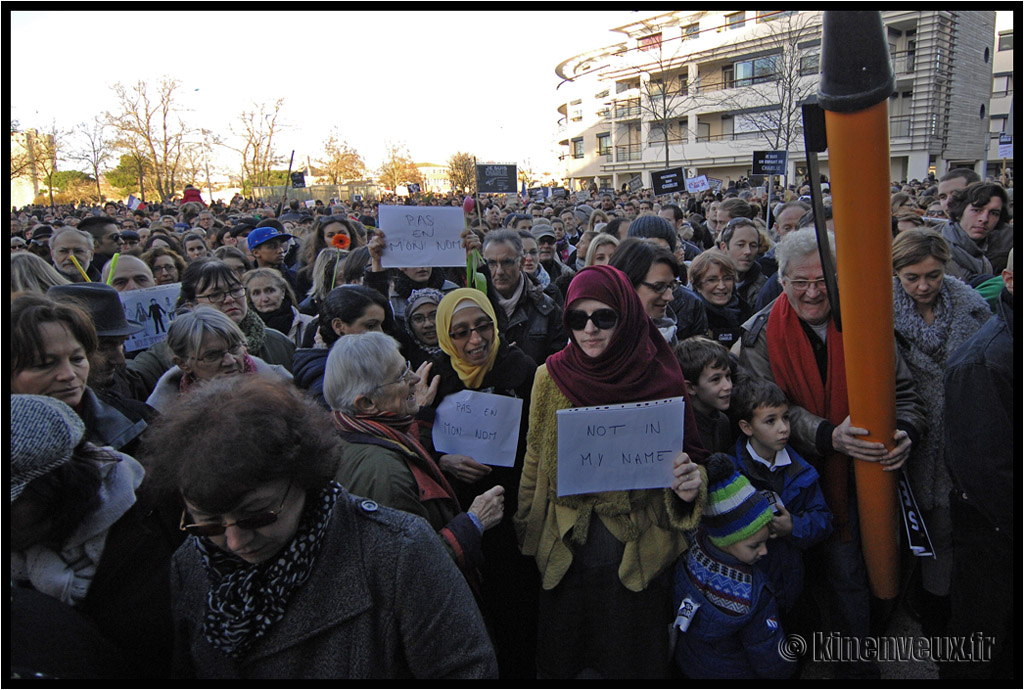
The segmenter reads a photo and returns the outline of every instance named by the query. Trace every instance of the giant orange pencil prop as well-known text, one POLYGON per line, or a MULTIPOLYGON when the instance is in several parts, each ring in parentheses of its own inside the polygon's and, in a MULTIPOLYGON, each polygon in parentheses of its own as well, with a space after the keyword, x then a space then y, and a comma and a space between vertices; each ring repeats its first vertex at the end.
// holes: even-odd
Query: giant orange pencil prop
MULTIPOLYGON (((824 17, 818 102, 825 112, 840 299, 851 424, 871 430, 867 440, 880 442, 892 449, 895 430, 895 365, 892 282, 888 98, 896 90, 885 31, 880 12, 826 11, 824 17)), ((895 598, 899 584, 899 522, 896 477, 874 462, 854 461, 863 551, 873 594, 881 599, 895 598)))

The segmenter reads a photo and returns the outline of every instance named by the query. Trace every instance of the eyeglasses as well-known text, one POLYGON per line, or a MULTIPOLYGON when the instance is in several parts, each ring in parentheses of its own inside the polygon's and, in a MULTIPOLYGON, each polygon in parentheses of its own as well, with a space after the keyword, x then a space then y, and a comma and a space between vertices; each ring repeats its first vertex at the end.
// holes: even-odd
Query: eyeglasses
POLYGON ((666 282, 650 283, 642 281, 640 283, 659 295, 669 289, 674 290, 682 286, 682 282, 677 279, 670 282, 666 282))
POLYGON ((412 375, 411 365, 410 362, 406 361, 406 365, 402 375, 398 379, 376 386, 373 390, 399 383, 407 383, 410 379, 412 375))
POLYGON ((702 285, 706 286, 719 284, 726 285, 734 284, 736 280, 735 276, 727 275, 729 276, 721 276, 717 278, 707 278, 702 281, 702 285))
POLYGON ((457 342, 468 340, 475 331, 480 337, 486 337, 492 330, 494 326, 494 321, 489 320, 479 323, 472 328, 464 327, 448 333, 452 341, 457 342))
POLYGON ((826 283, 824 278, 814 280, 794 279, 787 278, 786 281, 788 285, 792 287, 795 292, 806 292, 812 285, 820 290, 825 289, 826 283))
POLYGON ((230 354, 234 356, 241 354, 244 345, 240 343, 225 350, 210 351, 203 355, 193 358, 194 361, 209 365, 217 364, 221 362, 226 354, 230 354))
POLYGON ((260 513, 233 522, 211 523, 201 523, 185 524, 187 510, 182 512, 179 529, 197 537, 213 537, 223 535, 229 526, 234 526, 244 530, 254 530, 271 525, 277 521, 279 515, 282 511, 292 486, 290 483, 277 510, 260 513))
POLYGON ((500 266, 502 270, 507 270, 519 264, 520 261, 512 259, 502 259, 500 260, 486 260, 486 264, 489 270, 494 270, 500 266))
POLYGON ((539 250, 537 249, 532 249, 528 250, 524 250, 524 254, 528 256, 538 256, 539 254, 539 250))
POLYGON ((571 330, 578 331, 585 330, 588 321, 592 321, 596 328, 603 330, 613 329, 617 325, 618 319, 618 314, 614 310, 605 308, 596 310, 589 314, 581 310, 568 310, 565 314, 565 323, 571 330))
POLYGON ((154 273, 171 273, 176 272, 176 266, 172 264, 168 265, 156 265, 151 268, 154 273))
POLYGON ((116 232, 109 235, 108 238, 109 239, 115 242, 122 242, 123 240, 121 233, 117 232, 116 232))
POLYGON ((410 322, 418 326, 422 325, 428 322, 436 323, 436 319, 437 311, 435 310, 426 314, 415 314, 410 317, 410 322))
POLYGON ((222 303, 227 295, 236 300, 241 299, 245 293, 244 286, 239 285, 226 291, 216 291, 208 293, 205 295, 196 295, 197 300, 201 299, 211 303, 222 303))

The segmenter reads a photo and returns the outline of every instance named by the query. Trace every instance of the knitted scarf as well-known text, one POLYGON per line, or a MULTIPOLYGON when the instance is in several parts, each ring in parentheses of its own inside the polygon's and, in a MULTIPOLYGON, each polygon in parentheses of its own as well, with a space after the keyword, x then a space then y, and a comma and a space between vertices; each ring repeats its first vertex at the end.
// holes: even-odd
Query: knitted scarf
MULTIPOLYGON (((826 339, 828 366, 825 384, 821 381, 811 345, 796 313, 787 299, 777 299, 771 311, 766 328, 769 359, 774 380, 792 402, 835 425, 842 423, 849 414, 842 332, 837 330, 833 321, 829 319, 826 339)), ((849 528, 848 481, 849 457, 833 451, 816 467, 821 475, 823 492, 829 506, 833 511, 836 533, 843 542, 852 538, 849 528)))
POLYGON ((352 434, 362 434, 387 441, 397 446, 407 455, 420 458, 420 463, 410 463, 409 467, 420 490, 420 495, 434 496, 438 494, 438 489, 452 501, 457 511, 461 511, 456 494, 429 452, 418 440, 414 418, 409 415, 399 415, 387 412, 351 415, 335 410, 332 414, 335 425, 343 435, 352 434))
POLYGON ((274 310, 267 312, 260 312, 252 308, 251 310, 257 314, 267 327, 274 329, 283 334, 288 335, 297 312, 293 307, 286 302, 282 302, 281 306, 274 310))
MULTIPOLYGON (((183 374, 179 382, 179 390, 181 394, 186 394, 198 383, 193 374, 183 374)), ((258 373, 258 369, 254 359, 249 354, 244 354, 243 374, 251 374, 258 373)))
POLYGON ((209 578, 210 586, 203 626, 206 638, 211 645, 234 658, 240 657, 282 617, 291 598, 309 577, 315 565, 335 503, 342 490, 339 484, 332 481, 312 500, 308 499, 295 535, 287 547, 271 559, 262 563, 250 564, 215 546, 207 538, 189 537, 198 551, 209 578))
POLYGON ((11 579, 17 581, 27 581, 38 591, 69 605, 78 605, 86 598, 102 556, 109 530, 136 502, 135 491, 141 483, 144 473, 143 467, 131 457, 117 452, 116 459, 99 464, 101 483, 98 490, 99 500, 96 509, 84 518, 59 551, 37 544, 23 551, 11 553, 11 579))
POLYGON ((922 400, 927 401, 926 410, 929 430, 913 448, 905 469, 920 508, 927 511, 937 507, 947 507, 952 483, 944 461, 943 415, 944 397, 943 375, 947 356, 968 340, 988 319, 990 312, 983 298, 960 280, 946 276, 934 305, 935 318, 932 324, 925 323, 914 303, 896 277, 893 282, 895 331, 901 336, 897 341, 901 353, 912 373, 916 388, 922 400))
POLYGON ((263 349, 266 339, 266 327, 263 321, 258 315, 254 309, 249 309, 243 319, 238 325, 240 329, 246 337, 248 352, 258 355, 263 349))

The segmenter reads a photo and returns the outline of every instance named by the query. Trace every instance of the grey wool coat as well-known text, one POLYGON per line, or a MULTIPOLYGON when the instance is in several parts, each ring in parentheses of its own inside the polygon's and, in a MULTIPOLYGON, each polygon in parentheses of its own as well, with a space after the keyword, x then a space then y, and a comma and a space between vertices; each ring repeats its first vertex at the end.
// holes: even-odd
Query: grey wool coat
POLYGON ((213 679, 381 679, 404 678, 497 678, 497 664, 481 615, 465 580, 424 519, 342 492, 333 509, 321 550, 309 579, 293 594, 282 617, 237 660, 209 644, 202 630, 210 581, 191 538, 176 552, 170 570, 175 635, 174 668, 179 677, 213 679))

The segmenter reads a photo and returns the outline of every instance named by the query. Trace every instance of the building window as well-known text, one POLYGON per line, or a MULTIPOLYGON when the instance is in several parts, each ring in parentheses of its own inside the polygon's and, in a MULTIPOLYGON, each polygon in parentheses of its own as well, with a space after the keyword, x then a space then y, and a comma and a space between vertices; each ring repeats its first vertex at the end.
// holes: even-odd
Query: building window
POLYGON ((610 134, 607 133, 597 134, 597 141, 598 155, 610 156, 612 153, 610 134))
POLYGON ((640 84, 639 78, 634 79, 616 81, 616 93, 619 94, 634 88, 638 88, 640 84))
POLYGON ((661 43, 662 35, 660 32, 655 34, 644 36, 638 39, 638 46, 641 51, 649 51, 658 48, 661 43))
POLYGON ((727 88, 747 86, 775 80, 777 57, 773 55, 751 60, 744 60, 723 68, 723 80, 727 88))
POLYGON ((584 157, 584 149, 583 138, 576 138, 572 140, 572 154, 573 158, 580 159, 584 157))
POLYGON ((773 12, 763 12, 757 16, 757 23, 764 23, 790 15, 796 14, 796 11, 775 11, 773 12))
POLYGON ((799 67, 799 76, 806 76, 817 75, 819 72, 819 64, 820 54, 814 54, 812 55, 804 56, 800 58, 799 67))
POLYGON ((594 99, 600 100, 601 99, 607 98, 609 95, 609 91, 610 90, 606 89, 605 90, 601 92, 594 95, 594 99))
POLYGON ((682 40, 690 40, 698 37, 699 33, 699 23, 694 23, 683 27, 682 30, 682 40))
POLYGON ((745 23, 745 12, 736 12, 725 16, 727 28, 730 29, 735 29, 742 28, 745 23))
POLYGON ((1013 32, 1009 32, 1007 33, 1001 33, 998 38, 998 51, 1002 51, 1013 50, 1013 32))

